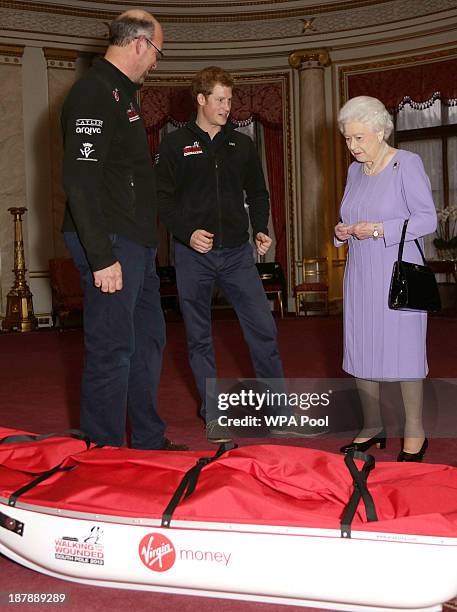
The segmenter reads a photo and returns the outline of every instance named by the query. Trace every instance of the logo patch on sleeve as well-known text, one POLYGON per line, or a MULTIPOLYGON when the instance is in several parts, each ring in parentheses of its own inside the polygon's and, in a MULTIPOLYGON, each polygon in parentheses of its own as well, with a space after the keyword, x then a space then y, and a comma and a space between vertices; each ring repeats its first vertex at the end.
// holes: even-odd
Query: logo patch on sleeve
POLYGON ((204 152, 203 151, 199 144, 199 141, 195 141, 192 145, 185 146, 183 149, 183 155, 186 156, 198 154, 202 154, 204 152))
POLYGON ((82 157, 77 157, 78 162, 79 161, 93 161, 97 162, 99 160, 97 159, 89 156, 94 153, 95 153, 94 145, 91 143, 83 143, 82 146, 83 148, 80 149, 80 154, 81 152, 82 157))
POLYGON ((102 132, 103 121, 96 119, 76 119, 76 130, 75 130, 77 134, 82 134, 82 133, 90 135, 97 134, 101 134, 102 132))
POLYGON ((130 105, 128 109, 127 108, 127 113, 129 121, 132 122, 136 121, 140 119, 140 115, 138 113, 135 109, 132 102, 130 105))

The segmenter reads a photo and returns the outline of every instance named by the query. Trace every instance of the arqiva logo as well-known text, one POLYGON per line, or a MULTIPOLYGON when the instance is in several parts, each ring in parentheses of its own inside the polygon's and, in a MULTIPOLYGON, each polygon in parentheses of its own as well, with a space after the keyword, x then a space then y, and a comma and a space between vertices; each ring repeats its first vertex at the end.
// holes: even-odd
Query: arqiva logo
POLYGON ((176 554, 175 549, 171 541, 163 535, 158 533, 150 533, 143 537, 139 545, 139 556, 145 566, 154 571, 161 572, 169 570, 173 565, 176 559, 176 554))

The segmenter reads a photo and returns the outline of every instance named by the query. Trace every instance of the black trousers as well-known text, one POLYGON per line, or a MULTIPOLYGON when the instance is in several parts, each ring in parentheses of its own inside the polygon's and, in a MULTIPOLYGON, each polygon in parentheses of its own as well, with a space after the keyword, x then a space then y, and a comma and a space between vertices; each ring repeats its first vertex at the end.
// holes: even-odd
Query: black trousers
POLYGON ((211 332, 211 302, 214 284, 217 283, 233 306, 239 319, 245 339, 248 345, 257 378, 283 379, 282 363, 278 349, 276 326, 255 264, 251 245, 247 243, 239 247, 213 250, 203 255, 180 243, 175 242, 175 262, 179 300, 185 324, 190 363, 202 402, 201 415, 208 421, 218 417, 213 413, 212 403, 206 407, 206 379, 216 379, 216 365, 211 332))
POLYGON ((157 398, 165 336, 165 327, 159 292, 159 281, 155 268, 156 249, 144 247, 118 235, 112 235, 113 251, 122 267, 123 277, 123 289, 112 294, 104 293, 94 286, 94 279, 82 246, 76 233, 67 231, 64 236, 68 248, 80 272, 84 291, 84 326, 85 360, 81 392, 81 410, 80 427, 95 442, 106 445, 123 446, 125 437, 126 415, 128 409, 132 432, 132 447, 142 449, 157 449, 163 447, 165 425, 157 412, 157 398))

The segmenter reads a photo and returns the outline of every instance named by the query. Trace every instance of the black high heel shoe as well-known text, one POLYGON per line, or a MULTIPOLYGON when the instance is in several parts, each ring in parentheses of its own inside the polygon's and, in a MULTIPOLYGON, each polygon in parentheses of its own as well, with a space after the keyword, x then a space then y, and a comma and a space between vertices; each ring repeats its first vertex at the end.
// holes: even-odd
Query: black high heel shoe
POLYGON ((422 462, 423 458, 428 447, 428 440, 426 437, 420 449, 417 453, 409 453, 403 450, 399 454, 397 458, 397 462, 422 462))
POLYGON ((340 448, 340 453, 347 453, 353 451, 366 452, 371 446, 375 445, 381 449, 385 449, 387 439, 386 434, 384 429, 381 429, 376 435, 364 442, 353 442, 340 448))

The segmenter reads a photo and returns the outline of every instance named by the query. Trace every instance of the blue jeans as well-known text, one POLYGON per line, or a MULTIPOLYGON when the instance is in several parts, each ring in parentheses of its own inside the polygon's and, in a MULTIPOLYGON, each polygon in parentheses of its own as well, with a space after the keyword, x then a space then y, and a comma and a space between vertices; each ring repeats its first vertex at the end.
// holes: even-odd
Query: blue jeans
POLYGON ((115 256, 122 266, 123 289, 112 294, 104 293, 94 286, 93 275, 78 236, 75 232, 64 232, 64 240, 80 272, 84 293, 84 326, 85 360, 81 391, 80 427, 94 442, 105 445, 123 446, 125 437, 126 415, 128 410, 132 433, 131 444, 133 448, 146 449, 158 449, 163 447, 165 424, 157 413, 157 398, 165 336, 165 324, 160 302, 159 281, 155 268, 156 249, 142 246, 115 234, 110 236, 115 256))
POLYGON ((205 254, 201 254, 179 242, 175 242, 175 262, 177 283, 180 305, 185 324, 190 363, 202 402, 201 415, 207 422, 217 417, 213 405, 205 405, 206 391, 206 378, 216 378, 216 365, 211 332, 211 302, 214 284, 217 282, 234 308, 239 319, 245 339, 248 345, 257 378, 283 379, 283 369, 277 343, 277 330, 253 257, 252 248, 248 242, 238 247, 212 250, 205 254))

